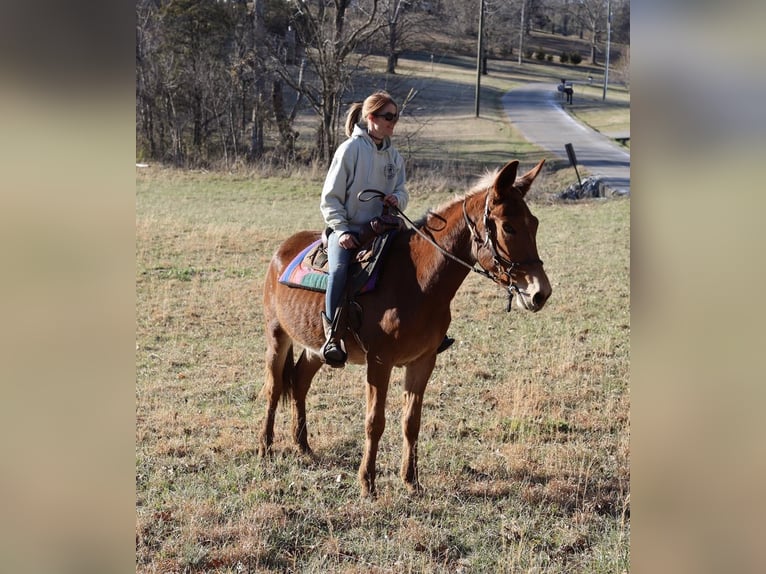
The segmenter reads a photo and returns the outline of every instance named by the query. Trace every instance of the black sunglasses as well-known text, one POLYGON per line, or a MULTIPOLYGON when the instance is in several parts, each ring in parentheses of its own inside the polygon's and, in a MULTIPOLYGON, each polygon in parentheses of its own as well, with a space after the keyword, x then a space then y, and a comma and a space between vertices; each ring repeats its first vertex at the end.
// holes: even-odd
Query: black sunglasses
POLYGON ((390 122, 394 122, 398 121, 400 115, 389 112, 387 112, 383 114, 381 113, 374 113, 373 115, 376 117, 381 117, 385 119, 390 122))

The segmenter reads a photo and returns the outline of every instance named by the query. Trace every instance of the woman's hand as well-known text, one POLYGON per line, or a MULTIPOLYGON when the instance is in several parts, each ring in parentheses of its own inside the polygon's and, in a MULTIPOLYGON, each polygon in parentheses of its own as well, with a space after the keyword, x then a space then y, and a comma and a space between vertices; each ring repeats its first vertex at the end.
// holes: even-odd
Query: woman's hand
POLYGON ((397 207, 398 205, 398 200, 396 196, 392 194, 390 195, 386 195, 383 199, 383 201, 384 205, 392 207, 397 207))
POLYGON ((340 246, 345 249, 353 249, 359 247, 359 243, 355 235, 349 232, 345 232, 347 233, 342 234, 338 241, 340 246))

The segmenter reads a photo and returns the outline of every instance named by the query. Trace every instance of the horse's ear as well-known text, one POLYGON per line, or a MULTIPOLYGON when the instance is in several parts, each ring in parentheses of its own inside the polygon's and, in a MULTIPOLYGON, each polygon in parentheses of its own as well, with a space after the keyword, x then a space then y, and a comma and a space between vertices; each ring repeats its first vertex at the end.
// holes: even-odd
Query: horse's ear
POLYGON ((514 160, 507 163, 498 173, 494 181, 494 188, 502 200, 502 197, 513 185, 516 179, 516 175, 519 164, 519 160, 514 160))
POLYGON ((545 161, 543 158, 537 165, 525 174, 517 179, 515 183, 517 188, 521 193, 523 197, 530 188, 533 182, 538 175, 545 161))

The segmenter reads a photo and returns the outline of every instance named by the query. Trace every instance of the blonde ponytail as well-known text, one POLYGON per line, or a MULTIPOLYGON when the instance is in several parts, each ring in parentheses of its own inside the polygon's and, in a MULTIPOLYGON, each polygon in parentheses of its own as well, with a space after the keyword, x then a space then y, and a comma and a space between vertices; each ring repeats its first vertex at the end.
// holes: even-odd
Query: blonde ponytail
POLYGON ((352 135, 354 127, 359 123, 363 106, 363 102, 354 102, 351 106, 347 115, 345 126, 345 132, 347 137, 350 137, 352 135))

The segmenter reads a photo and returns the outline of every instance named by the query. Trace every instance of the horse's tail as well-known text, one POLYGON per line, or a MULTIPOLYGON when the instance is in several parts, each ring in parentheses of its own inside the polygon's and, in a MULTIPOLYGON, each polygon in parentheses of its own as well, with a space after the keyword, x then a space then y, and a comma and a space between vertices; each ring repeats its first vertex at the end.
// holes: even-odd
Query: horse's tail
POLYGON ((286 351, 282 372, 282 390, 281 397, 283 405, 287 405, 293 396, 293 392, 295 376, 295 365, 293 348, 293 344, 291 343, 286 351))

